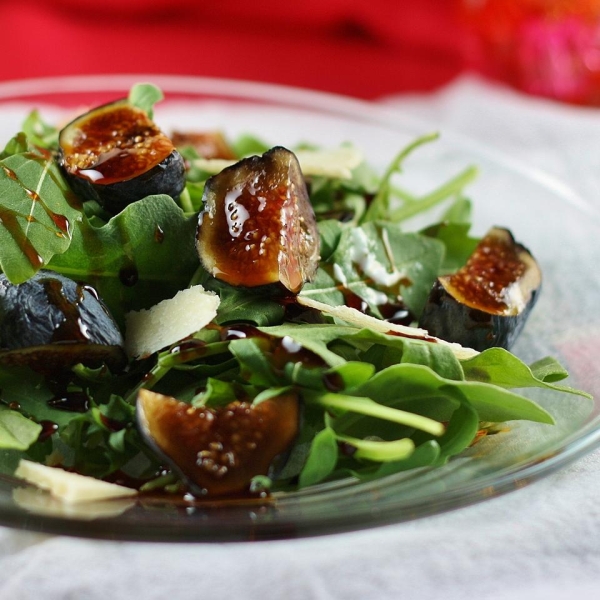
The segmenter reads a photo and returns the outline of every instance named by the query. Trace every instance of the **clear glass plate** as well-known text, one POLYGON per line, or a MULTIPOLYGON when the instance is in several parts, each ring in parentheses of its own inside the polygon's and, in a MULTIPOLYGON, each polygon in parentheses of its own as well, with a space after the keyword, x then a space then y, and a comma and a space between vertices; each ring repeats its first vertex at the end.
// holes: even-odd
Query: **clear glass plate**
MULTIPOLYGON (((134 540, 197 541, 249 540, 296 537, 352 530, 422 517, 471 504, 520 487, 558 469, 598 446, 600 439, 598 405, 582 398, 538 390, 529 394, 555 416, 556 426, 515 422, 505 432, 486 438, 443 468, 407 472, 369 483, 337 482, 260 501, 193 505, 150 498, 71 507, 49 500, 47 496, 8 477, 0 477, 0 524, 62 534, 134 540)), ((404 186, 423 192, 471 163, 479 166, 480 176, 469 192, 475 203, 475 234, 482 234, 492 225, 506 226, 536 255, 544 272, 543 293, 514 351, 523 359, 530 362, 549 354, 558 357, 572 374, 568 383, 597 396, 600 391, 600 369, 594 355, 600 333, 600 279, 596 265, 600 264, 600 215, 566 186, 544 173, 528 169, 491 149, 454 135, 442 135, 442 139, 413 155, 406 166, 404 186)), ((124 96, 133 82, 150 80, 163 88, 167 100, 157 107, 155 119, 165 131, 219 129, 232 136, 249 131, 276 145, 292 145, 304 140, 330 147, 349 140, 362 149, 370 162, 382 170, 403 145, 416 136, 431 131, 431 127, 375 105, 323 94, 253 83, 180 77, 95 76, 0 83, 0 144, 10 139, 29 110, 37 106, 48 120, 65 120, 77 110, 124 96)))

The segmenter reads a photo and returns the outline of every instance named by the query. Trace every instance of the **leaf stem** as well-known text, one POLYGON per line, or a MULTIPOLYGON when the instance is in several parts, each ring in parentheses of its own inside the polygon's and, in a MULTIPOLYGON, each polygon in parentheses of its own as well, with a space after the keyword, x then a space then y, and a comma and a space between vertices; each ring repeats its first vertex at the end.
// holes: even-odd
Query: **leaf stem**
POLYGON ((349 436, 335 434, 337 439, 350 445, 358 450, 352 455, 358 459, 365 459, 380 462, 390 462, 405 459, 414 451, 415 445, 413 441, 409 437, 391 441, 362 439, 349 436))
POLYGON ((191 198, 190 194, 187 188, 184 188, 179 197, 179 201, 182 208, 187 217, 188 214, 194 214, 197 212, 194 208, 191 198))
POLYGON ((315 395, 305 393, 304 397, 310 401, 314 401, 326 409, 342 410, 382 419, 417 429, 436 436, 442 435, 445 429, 442 423, 417 414, 381 405, 369 398, 330 393, 315 395))
POLYGON ((398 222, 412 217, 421 212, 426 211, 445 199, 461 192, 464 187, 476 178, 479 170, 474 166, 470 166, 452 179, 433 191, 423 196, 415 202, 406 203, 401 207, 391 212, 390 220, 394 222, 398 222))
POLYGON ((416 139, 401 150, 388 167, 383 176, 378 190, 368 209, 362 219, 363 222, 376 220, 379 218, 384 218, 389 208, 389 199, 391 183, 391 178, 394 173, 400 171, 402 163, 408 155, 412 153, 415 149, 424 144, 437 140, 439 137, 439 132, 435 132, 421 136, 416 139))

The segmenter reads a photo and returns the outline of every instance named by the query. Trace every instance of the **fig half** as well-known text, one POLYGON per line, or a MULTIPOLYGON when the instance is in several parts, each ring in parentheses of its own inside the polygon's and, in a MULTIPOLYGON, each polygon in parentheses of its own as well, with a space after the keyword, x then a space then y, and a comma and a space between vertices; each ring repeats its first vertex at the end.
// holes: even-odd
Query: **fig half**
POLYGON ((432 289, 418 325, 427 330, 431 335, 481 351, 494 346, 509 349, 516 340, 537 300, 542 280, 541 271, 538 264, 527 249, 515 241, 510 231, 502 228, 493 228, 482 239, 464 267, 452 275, 439 277, 432 289))
POLYGON ((197 248, 202 264, 213 276, 235 286, 255 287, 279 283, 292 293, 298 293, 305 282, 314 276, 318 267, 320 241, 314 213, 298 160, 292 152, 282 147, 276 147, 261 155, 244 159, 207 180, 204 193, 204 210, 200 216, 197 237, 197 248))
POLYGON ((176 199, 185 187, 185 167, 183 159, 167 136, 160 131, 145 111, 132 105, 125 99, 98 107, 82 115, 67 125, 59 134, 59 162, 73 190, 85 200, 97 200, 109 213, 116 214, 131 203, 153 194, 167 194, 176 199))
POLYGON ((86 285, 81 285, 59 274, 42 270, 27 281, 17 285, 10 283, 4 275, 0 275, 0 364, 27 366, 37 371, 47 374, 79 364, 95 367, 106 363, 114 372, 122 369, 127 362, 122 335, 105 305, 99 299, 94 289, 86 285))
POLYGON ((194 493, 202 495, 221 496, 247 492, 253 477, 257 475, 267 475, 276 458, 287 450, 294 440, 298 432, 300 417, 299 399, 295 393, 288 393, 254 404, 236 401, 219 408, 197 408, 173 398, 142 389, 137 397, 137 413, 138 425, 142 435, 152 448, 182 475, 194 493))

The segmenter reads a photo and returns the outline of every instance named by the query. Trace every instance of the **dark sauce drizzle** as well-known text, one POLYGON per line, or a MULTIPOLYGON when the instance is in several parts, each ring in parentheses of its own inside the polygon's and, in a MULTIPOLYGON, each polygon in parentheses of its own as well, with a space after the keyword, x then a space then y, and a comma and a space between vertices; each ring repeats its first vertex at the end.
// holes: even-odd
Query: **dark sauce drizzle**
MULTIPOLYGON (((24 215, 11 209, 3 208, 0 212, 0 221, 19 248, 27 258, 33 268, 37 269, 43 267, 44 261, 27 236, 18 220, 19 217, 28 222, 42 223, 32 215, 24 215)), ((70 223, 64 215, 52 211, 36 192, 23 185, 16 173, 5 165, 1 165, 2 171, 7 178, 17 183, 24 191, 34 204, 42 209, 54 224, 56 229, 44 226, 54 232, 59 237, 71 237, 70 223)), ((39 162, 45 163, 53 157, 45 151, 40 154, 33 152, 26 153, 26 157, 39 162)), ((46 172, 63 190, 63 185, 59 182, 49 168, 46 172)))

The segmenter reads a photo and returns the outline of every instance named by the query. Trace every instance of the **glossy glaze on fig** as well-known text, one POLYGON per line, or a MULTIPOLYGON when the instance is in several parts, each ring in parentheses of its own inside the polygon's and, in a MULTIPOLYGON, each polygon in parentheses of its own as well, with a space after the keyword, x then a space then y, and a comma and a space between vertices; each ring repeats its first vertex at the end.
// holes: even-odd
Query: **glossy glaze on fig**
POLYGON ((105 305, 100 301, 94 289, 88 286, 79 284, 59 274, 42 270, 26 282, 17 285, 10 283, 4 275, 0 275, 0 364, 28 366, 40 372, 49 373, 81 363, 91 366, 99 366, 105 363, 117 371, 126 364, 122 335, 105 305))
POLYGON ((204 212, 200 215, 197 246, 200 258, 205 268, 215 277, 235 286, 254 287, 279 283, 292 293, 296 293, 317 273, 320 243, 315 217, 301 170, 295 155, 285 148, 275 147, 263 155, 247 158, 227 168, 207 181, 204 194, 204 212))
POLYGON ((137 404, 138 425, 143 437, 157 453, 182 475, 194 493, 199 495, 224 496, 248 491, 252 478, 258 475, 267 475, 276 458, 290 447, 298 432, 300 417, 299 400, 295 393, 289 393, 254 404, 236 401, 219 408, 196 408, 172 398, 143 389, 138 395, 137 404))
POLYGON ((532 308, 537 300, 541 284, 541 272, 537 263, 526 248, 516 242, 508 230, 494 227, 481 241, 465 266, 454 274, 438 278, 432 289, 419 323, 420 327, 428 330, 431 335, 481 351, 496 346, 509 349, 520 333, 532 308))
POLYGON ((185 187, 185 168, 183 160, 168 137, 162 133, 144 111, 129 104, 127 100, 121 100, 94 109, 71 122, 59 134, 59 162, 73 190, 86 200, 96 200, 108 211, 115 214, 129 204, 152 194, 166 194, 177 198, 185 187))

